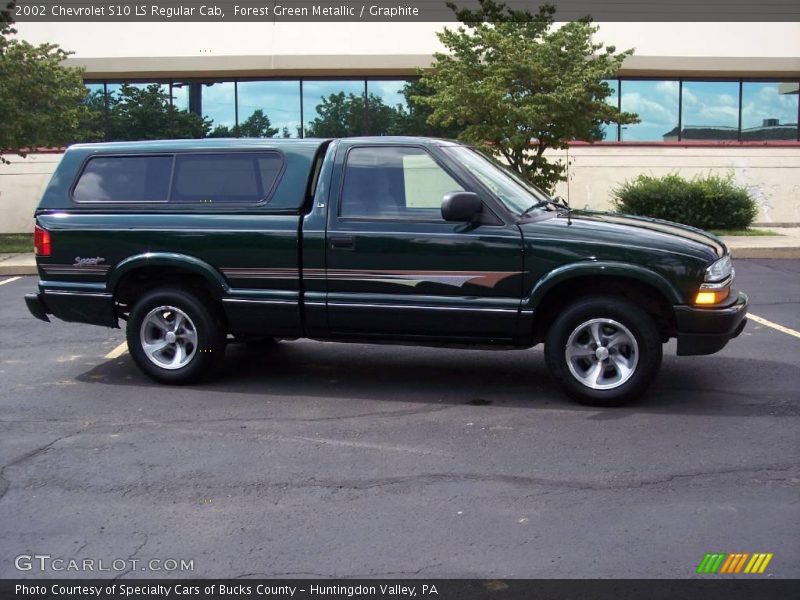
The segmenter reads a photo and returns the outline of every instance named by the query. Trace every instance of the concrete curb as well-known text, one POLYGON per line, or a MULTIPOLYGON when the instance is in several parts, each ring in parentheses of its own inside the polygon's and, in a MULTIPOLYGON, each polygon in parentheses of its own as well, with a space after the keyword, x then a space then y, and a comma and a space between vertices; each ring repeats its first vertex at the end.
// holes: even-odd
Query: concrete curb
POLYGON ((800 247, 777 247, 771 248, 746 247, 742 248, 730 248, 733 259, 800 259, 800 247))
POLYGON ((35 265, 0 265, 0 276, 10 276, 33 275, 37 275, 37 269, 35 265))

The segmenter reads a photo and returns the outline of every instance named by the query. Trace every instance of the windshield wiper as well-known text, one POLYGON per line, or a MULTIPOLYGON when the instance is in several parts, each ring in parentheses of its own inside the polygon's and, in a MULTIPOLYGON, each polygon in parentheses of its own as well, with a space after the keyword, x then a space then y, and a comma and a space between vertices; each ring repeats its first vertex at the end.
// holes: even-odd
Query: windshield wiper
POLYGON ((540 208, 550 205, 558 209, 566 209, 568 214, 570 213, 572 209, 567 201, 563 197, 557 196, 559 197, 546 199, 535 203, 520 213, 520 218, 524 217, 534 210, 540 208))

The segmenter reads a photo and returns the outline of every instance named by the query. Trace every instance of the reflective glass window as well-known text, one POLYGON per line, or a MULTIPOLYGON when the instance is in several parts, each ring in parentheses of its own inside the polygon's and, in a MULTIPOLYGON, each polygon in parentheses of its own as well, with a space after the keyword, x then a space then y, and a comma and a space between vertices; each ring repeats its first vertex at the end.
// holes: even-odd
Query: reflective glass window
POLYGON ((344 137, 362 135, 366 132, 366 118, 364 100, 365 80, 341 80, 335 81, 303 80, 303 109, 305 132, 305 137, 344 137))
POLYGON ((661 141, 676 135, 678 126, 679 84, 678 80, 662 80, 658 81, 642 80, 622 80, 620 84, 621 102, 621 111, 636 113, 641 121, 637 124, 621 125, 621 140, 626 141, 661 141))
POLYGON ((742 125, 741 140, 746 141, 775 140, 797 140, 798 110, 798 82, 744 82, 742 89, 742 125))
POLYGON ((406 125, 408 117, 408 106, 403 90, 408 82, 404 80, 368 80, 367 85, 367 123, 369 135, 405 135, 411 133, 406 125))
POLYGON ((202 99, 202 116, 211 122, 211 131, 208 136, 217 137, 235 137, 236 118, 235 87, 234 82, 204 82, 201 87, 202 99))
MULTIPOLYGON (((688 140, 738 140, 738 102, 739 86, 738 82, 716 82, 684 81, 682 91, 682 116, 681 139, 688 140)), ((677 135, 669 137, 665 137, 665 141, 678 140, 677 135)))
MULTIPOLYGON (((616 123, 604 124, 599 125, 599 130, 596 139, 599 141, 613 142, 618 140, 618 126, 616 123)), ((604 81, 611 90, 611 94, 606 97, 606 102, 615 107, 619 107, 619 81, 616 79, 612 79, 604 81)))
POLYGON ((238 83, 239 135, 243 137, 299 137, 302 125, 300 114, 301 105, 299 80, 292 81, 246 81, 238 83))

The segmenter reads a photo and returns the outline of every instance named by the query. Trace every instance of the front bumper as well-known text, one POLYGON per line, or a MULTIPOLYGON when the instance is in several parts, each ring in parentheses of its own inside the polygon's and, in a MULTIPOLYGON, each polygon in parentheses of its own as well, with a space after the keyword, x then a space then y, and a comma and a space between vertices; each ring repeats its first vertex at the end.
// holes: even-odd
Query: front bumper
POLYGON ((677 354, 681 356, 690 355, 703 355, 712 354, 720 350, 732 339, 738 336, 745 327, 748 303, 747 295, 741 292, 736 295, 732 295, 725 305, 711 308, 698 308, 687 306, 678 306, 674 307, 677 329, 677 354))

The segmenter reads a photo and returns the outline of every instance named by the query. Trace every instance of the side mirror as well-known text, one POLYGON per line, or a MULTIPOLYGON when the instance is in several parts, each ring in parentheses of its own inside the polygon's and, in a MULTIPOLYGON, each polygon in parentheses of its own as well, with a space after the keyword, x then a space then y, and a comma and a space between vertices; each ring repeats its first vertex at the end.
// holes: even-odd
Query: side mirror
POLYGON ((470 222, 474 220, 475 216, 481 212, 482 208, 482 202, 478 195, 472 192, 462 191, 458 191, 445 194, 441 207, 441 213, 444 220, 450 222, 470 222))

